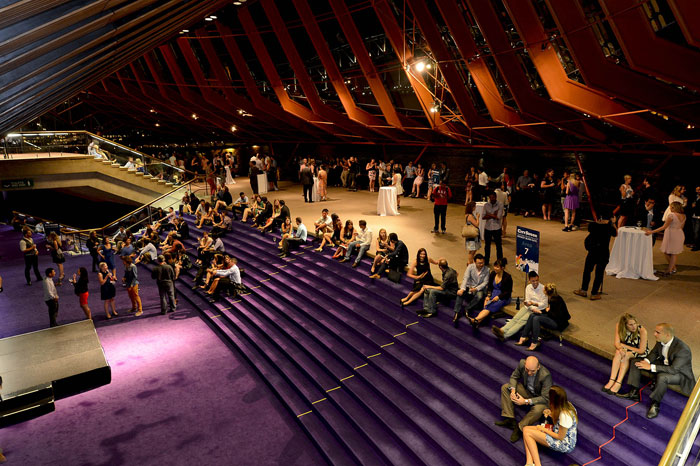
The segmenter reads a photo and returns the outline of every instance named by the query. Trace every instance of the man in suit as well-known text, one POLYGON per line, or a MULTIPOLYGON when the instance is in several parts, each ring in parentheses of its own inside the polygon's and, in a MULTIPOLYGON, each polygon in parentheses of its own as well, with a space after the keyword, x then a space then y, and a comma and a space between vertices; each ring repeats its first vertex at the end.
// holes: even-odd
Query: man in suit
POLYGON ((641 374, 639 370, 648 370, 656 375, 656 384, 650 396, 651 404, 647 414, 647 419, 652 419, 658 416, 660 403, 667 390, 668 385, 679 385, 683 394, 689 396, 695 384, 695 379, 692 369, 692 356, 688 345, 674 336, 674 329, 669 323, 660 323, 655 326, 654 335, 657 342, 646 358, 634 358, 631 362, 627 381, 630 386, 630 391, 624 394, 618 393, 617 396, 635 401, 640 401, 640 395, 639 391, 641 374))
POLYGON ((383 258, 375 272, 370 278, 376 279, 381 277, 382 274, 386 269, 395 270, 402 272, 404 268, 408 263, 408 250, 404 242, 399 240, 397 233, 389 233, 389 245, 391 252, 389 253, 383 258))
POLYGON ((312 170, 310 166, 305 164, 300 172, 300 181, 303 186, 303 193, 305 202, 313 202, 312 195, 312 190, 314 181, 313 178, 313 174, 312 170))
MULTIPOLYGON (((639 224, 641 221, 641 227, 652 230, 657 228, 663 224, 661 217, 663 212, 659 209, 655 208, 655 200, 652 198, 647 198, 642 205, 643 209, 638 209, 634 223, 639 224)), ((652 244, 654 244, 656 240, 655 235, 652 235, 652 244)))
POLYGON ((495 422, 497 426, 513 428, 513 432, 509 440, 514 443, 522 437, 522 430, 525 426, 535 424, 540 418, 544 410, 549 408, 549 391, 552 385, 552 378, 549 370, 542 366, 534 355, 520 361, 518 366, 511 375, 509 383, 503 384, 501 390, 502 420, 495 422), (514 405, 527 406, 531 407, 529 411, 520 422, 516 423, 514 415, 514 405))

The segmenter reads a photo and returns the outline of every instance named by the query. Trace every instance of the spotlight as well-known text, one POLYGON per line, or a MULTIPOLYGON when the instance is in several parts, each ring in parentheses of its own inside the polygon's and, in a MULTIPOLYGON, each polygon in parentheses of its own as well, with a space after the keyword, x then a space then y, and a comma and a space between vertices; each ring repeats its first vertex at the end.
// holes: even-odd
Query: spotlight
POLYGON ((199 118, 197 114, 194 113, 190 116, 195 120, 197 120, 199 118))
POLYGON ((426 69, 431 69, 432 67, 432 66, 429 62, 426 66, 426 69))
POLYGON ((420 72, 424 71, 425 67, 425 63, 421 62, 419 62, 415 65, 416 71, 420 72))
POLYGON ((234 132, 237 130, 236 126, 234 125, 231 126, 231 131, 234 132))

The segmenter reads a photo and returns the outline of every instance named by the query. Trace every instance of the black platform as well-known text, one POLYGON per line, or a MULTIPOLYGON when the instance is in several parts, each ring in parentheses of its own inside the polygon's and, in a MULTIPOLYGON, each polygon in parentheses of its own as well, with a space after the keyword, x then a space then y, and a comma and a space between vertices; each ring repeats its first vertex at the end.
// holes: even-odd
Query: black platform
POLYGON ((111 379, 111 370, 106 360, 92 321, 83 321, 16 336, 0 339, 0 374, 3 378, 2 397, 0 404, 0 425, 15 423, 53 410, 53 400, 65 397, 110 383, 111 379))

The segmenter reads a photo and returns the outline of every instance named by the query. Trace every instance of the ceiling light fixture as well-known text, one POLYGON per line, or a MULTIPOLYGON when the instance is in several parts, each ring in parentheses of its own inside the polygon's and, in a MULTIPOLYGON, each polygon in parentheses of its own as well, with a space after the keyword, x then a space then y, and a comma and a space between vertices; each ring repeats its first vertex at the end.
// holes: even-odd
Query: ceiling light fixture
POLYGON ((236 126, 234 125, 231 126, 231 131, 234 132, 237 130, 236 126))
POLYGON ((204 21, 212 21, 214 20, 210 17, 208 17, 204 19, 206 20, 204 21))
POLYGON ((422 62, 418 62, 415 66, 416 71, 421 72, 423 72, 425 69, 425 63, 421 61, 422 62))
POLYGON ((199 118, 197 114, 194 113, 190 116, 195 120, 197 120, 199 118))

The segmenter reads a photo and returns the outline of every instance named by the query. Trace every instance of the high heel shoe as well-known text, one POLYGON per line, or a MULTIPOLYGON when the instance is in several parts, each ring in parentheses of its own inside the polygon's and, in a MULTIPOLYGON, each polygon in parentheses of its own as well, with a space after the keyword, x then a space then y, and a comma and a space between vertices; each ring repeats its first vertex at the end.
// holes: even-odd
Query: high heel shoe
MULTIPOLYGON (((604 385, 601 389, 603 392, 610 395, 614 393, 610 390, 610 389, 605 386, 604 385)), ((614 379, 610 378, 609 381, 615 381, 614 379)))
POLYGON ((114 316, 118 316, 119 315, 115 309, 112 313, 114 316))
POLYGON ((454 317, 453 318, 453 326, 456 328, 460 327, 459 326, 459 313, 455 313, 454 317))
POLYGON ((106 317, 108 320, 112 318, 112 316, 108 313, 106 313, 106 317))
POLYGON ((525 350, 529 351, 533 351, 533 352, 538 350, 541 344, 541 341, 537 341, 539 342, 533 343, 525 350))

